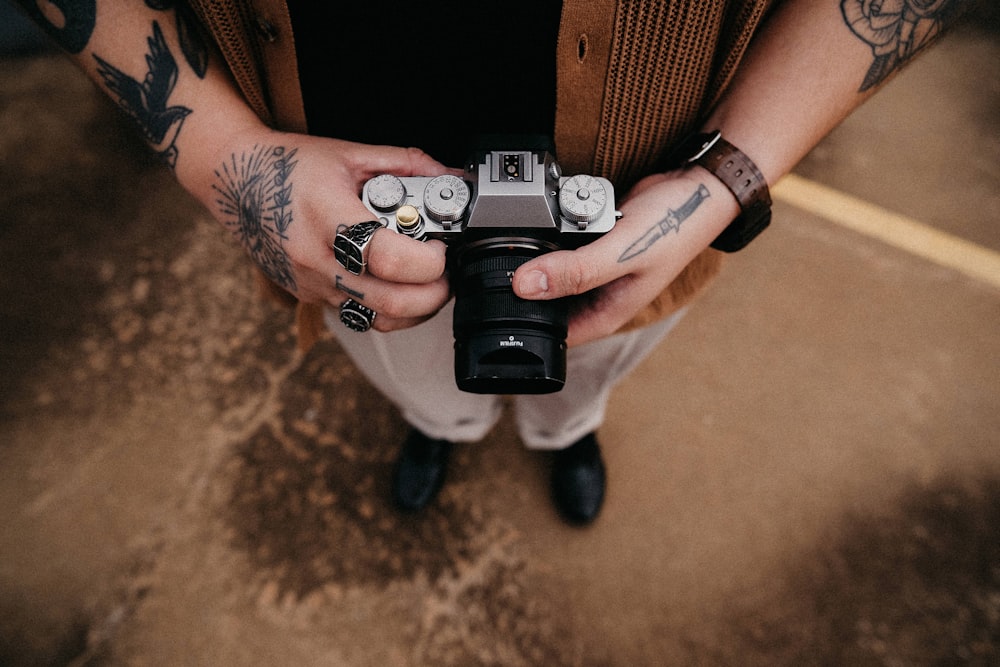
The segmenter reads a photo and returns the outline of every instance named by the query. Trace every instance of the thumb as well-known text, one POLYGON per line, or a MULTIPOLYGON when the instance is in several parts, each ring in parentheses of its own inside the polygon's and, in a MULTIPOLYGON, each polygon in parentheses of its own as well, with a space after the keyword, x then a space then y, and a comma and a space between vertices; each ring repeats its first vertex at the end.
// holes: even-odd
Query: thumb
POLYGON ((380 173, 391 173, 401 176, 427 176, 445 173, 449 169, 420 149, 412 147, 405 148, 397 147, 380 147, 377 158, 369 167, 380 173))
POLYGON ((617 278, 618 274, 604 265, 606 259, 602 261, 599 241, 576 250, 570 251, 563 250, 545 254, 520 266, 515 273, 512 283, 515 294, 521 298, 533 300, 545 300, 581 294, 617 278))

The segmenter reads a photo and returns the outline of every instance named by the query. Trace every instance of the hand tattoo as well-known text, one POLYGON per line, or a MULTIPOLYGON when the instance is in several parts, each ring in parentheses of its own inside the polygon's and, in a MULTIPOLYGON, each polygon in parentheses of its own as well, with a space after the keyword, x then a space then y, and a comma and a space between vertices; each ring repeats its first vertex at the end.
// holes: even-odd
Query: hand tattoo
POLYGON ((692 215, 709 196, 709 190, 701 183, 694 194, 677 210, 668 209, 666 216, 650 228, 627 248, 618 259, 619 264, 625 262, 643 253, 659 240, 667 235, 670 230, 675 230, 679 235, 681 224, 692 215))
POLYGON ((217 203, 223 222, 250 254, 253 260, 273 282, 290 291, 296 291, 296 284, 289 259, 282 243, 288 238, 286 233, 293 222, 291 175, 297 163, 294 159, 298 149, 289 150, 284 147, 256 147, 240 156, 235 155, 216 172, 218 182, 212 186, 218 195, 217 203))
POLYGON ((943 30, 965 7, 960 7, 964 3, 951 0, 841 0, 841 11, 845 21, 854 34, 871 46, 875 59, 858 92, 863 92, 881 83, 923 48, 931 43, 943 30))
POLYGON ((348 287, 343 282, 342 276, 336 274, 335 279, 335 285, 337 289, 347 294, 357 300, 363 300, 365 295, 361 292, 348 287))

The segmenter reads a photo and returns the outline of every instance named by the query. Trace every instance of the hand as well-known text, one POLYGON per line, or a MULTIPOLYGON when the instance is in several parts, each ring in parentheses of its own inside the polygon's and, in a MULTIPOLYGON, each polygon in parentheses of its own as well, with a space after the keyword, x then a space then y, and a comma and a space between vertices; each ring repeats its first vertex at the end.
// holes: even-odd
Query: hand
POLYGON ((387 230, 376 230, 368 247, 368 266, 363 276, 350 275, 336 260, 332 248, 338 228, 373 219, 358 197, 365 180, 382 173, 432 176, 451 172, 418 149, 374 146, 301 135, 266 131, 248 138, 242 135, 238 145, 217 169, 210 207, 270 279, 305 303, 324 302, 337 307, 349 297, 378 312, 374 327, 382 332, 412 326, 434 315, 449 299, 449 288, 445 276, 445 246, 439 241, 423 243, 387 230))
POLYGON ((568 343, 574 345, 610 336, 656 298, 696 255, 707 247, 739 212, 736 200, 720 181, 699 167, 687 171, 653 175, 640 181, 619 204, 623 215, 612 231, 596 241, 573 251, 557 251, 540 256, 519 267, 512 281, 515 294, 526 299, 549 299, 578 295, 571 312, 568 343))

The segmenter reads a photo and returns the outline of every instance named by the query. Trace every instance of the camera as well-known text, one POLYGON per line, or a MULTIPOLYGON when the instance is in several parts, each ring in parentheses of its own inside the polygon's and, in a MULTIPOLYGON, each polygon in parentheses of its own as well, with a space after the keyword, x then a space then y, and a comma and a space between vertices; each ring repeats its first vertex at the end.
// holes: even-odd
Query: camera
POLYGON ((463 176, 399 177, 383 173, 365 182, 361 200, 385 227, 418 239, 440 239, 448 245, 448 268, 455 298, 453 324, 456 384, 463 391, 487 394, 539 394, 559 391, 565 383, 568 300, 528 301, 515 296, 511 282, 516 268, 533 258, 553 250, 578 248, 611 230, 620 216, 615 209, 613 185, 607 179, 586 175, 563 176, 552 151, 524 145, 511 150, 494 147, 476 151, 466 164, 463 176))

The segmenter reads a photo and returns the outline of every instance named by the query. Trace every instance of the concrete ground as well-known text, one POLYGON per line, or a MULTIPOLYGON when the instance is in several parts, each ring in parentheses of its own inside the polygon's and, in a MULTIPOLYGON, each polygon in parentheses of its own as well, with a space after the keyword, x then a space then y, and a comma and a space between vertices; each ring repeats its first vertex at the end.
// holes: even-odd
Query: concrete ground
MULTIPOLYGON (((564 527, 549 506, 544 460, 522 449, 506 423, 478 445, 460 449, 440 502, 416 519, 395 515, 386 500, 388 471, 404 426, 394 411, 361 381, 332 342, 301 356, 294 351, 290 314, 257 300, 244 256, 132 136, 115 110, 61 56, 38 54, 0 60, 0 550, 0 665, 436 665, 986 665, 1000 663, 1000 288, 778 202, 773 227, 747 251, 733 258, 720 280, 664 345, 617 391, 602 432, 611 479, 605 512, 589 530, 564 527)), ((994 250, 1000 246, 1000 28, 990 8, 909 69, 811 154, 796 173, 994 250)))

